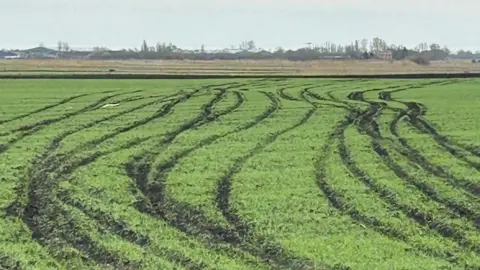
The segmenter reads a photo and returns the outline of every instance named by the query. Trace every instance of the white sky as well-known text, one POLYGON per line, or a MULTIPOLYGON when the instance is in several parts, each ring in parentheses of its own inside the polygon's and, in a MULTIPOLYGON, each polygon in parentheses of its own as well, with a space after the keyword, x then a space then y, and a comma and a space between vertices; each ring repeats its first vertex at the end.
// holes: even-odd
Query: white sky
POLYGON ((139 47, 144 38, 152 46, 158 41, 171 42, 182 48, 198 48, 204 43, 207 49, 228 47, 239 44, 243 40, 254 39, 259 47, 272 48, 279 46, 290 48, 302 46, 307 42, 322 44, 327 41, 344 44, 349 43, 355 39, 379 37, 385 39, 388 43, 401 44, 412 47, 423 41, 430 43, 435 42, 455 50, 461 48, 475 50, 480 50, 480 35, 477 29, 480 24, 480 1, 466 0, 398 0, 394 1, 366 0, 338 0, 334 1, 308 0, 139 0, 132 1, 117 0, 0 0, 0 23, 4 30, 0 43, 0 48, 25 48, 37 46, 41 42, 53 48, 58 40, 69 41, 71 48, 85 48, 101 45, 113 48, 139 47))

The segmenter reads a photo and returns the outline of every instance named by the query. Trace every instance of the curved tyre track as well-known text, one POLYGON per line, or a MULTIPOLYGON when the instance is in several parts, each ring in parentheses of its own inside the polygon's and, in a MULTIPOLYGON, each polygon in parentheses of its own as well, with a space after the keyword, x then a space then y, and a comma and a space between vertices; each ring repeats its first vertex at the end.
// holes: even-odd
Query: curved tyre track
POLYGON ((0 120, 0 125, 8 123, 13 121, 18 120, 29 117, 42 112, 59 106, 67 103, 71 101, 88 95, 89 94, 80 94, 63 99, 58 102, 54 103, 33 111, 20 115, 4 120, 0 120))
MULTIPOLYGON (((167 133, 165 139, 158 144, 158 148, 135 157, 125 165, 126 172, 136 185, 133 192, 141 191, 141 202, 136 206, 139 211, 166 222, 171 227, 202 240, 208 248, 232 257, 244 259, 244 263, 254 268, 259 264, 245 257, 243 253, 257 257, 272 269, 318 269, 309 259, 296 256, 271 240, 256 234, 254 229, 238 216, 236 210, 230 206, 231 181, 242 168, 243 164, 274 142, 280 136, 306 123, 315 113, 319 105, 307 100, 307 96, 315 99, 335 103, 322 105, 339 107, 347 110, 349 114, 332 132, 318 160, 317 169, 317 183, 334 207, 361 223, 387 236, 404 242, 426 255, 440 258, 457 264, 456 259, 440 251, 410 242, 408 236, 377 219, 361 213, 329 185, 324 169, 326 157, 337 140, 339 153, 348 170, 356 172, 357 179, 361 176, 363 184, 372 186, 381 199, 406 213, 413 210, 411 218, 430 229, 442 231, 462 246, 479 254, 479 247, 460 234, 456 228, 445 228, 431 216, 407 205, 401 205, 391 192, 368 177, 352 160, 345 141, 344 132, 352 124, 361 132, 372 138, 372 148, 395 174, 403 180, 418 183, 418 188, 459 215, 473 218, 477 211, 469 206, 459 205, 440 197, 433 187, 423 185, 416 179, 411 178, 390 157, 379 141, 383 139, 380 133, 376 119, 384 109, 394 109, 378 102, 374 103, 364 100, 362 94, 352 93, 351 99, 369 103, 368 110, 360 110, 345 101, 334 100, 333 95, 328 94, 328 99, 307 90, 323 86, 314 86, 304 89, 298 99, 280 89, 276 93, 283 99, 309 103, 313 106, 302 119, 294 125, 269 136, 246 155, 235 160, 234 166, 218 181, 216 203, 219 210, 232 227, 219 224, 196 206, 176 200, 165 192, 166 178, 177 162, 199 149, 227 136, 250 128, 272 116, 279 108, 278 100, 273 93, 264 93, 274 105, 261 115, 249 123, 228 132, 203 139, 193 146, 176 153, 165 163, 154 167, 155 157, 185 131, 205 125, 240 108, 245 101, 244 94, 238 91, 226 92, 227 89, 242 87, 237 83, 226 88, 202 88, 216 91, 214 99, 204 106, 202 114, 183 124, 177 129, 167 133), (237 103, 216 113, 213 107, 231 92, 237 99, 237 103)), ((100 157, 135 146, 151 138, 135 139, 122 146, 106 151, 75 159, 75 152, 103 142, 169 113, 175 105, 189 98, 212 93, 186 95, 176 99, 178 93, 169 97, 153 96, 149 98, 161 98, 81 126, 85 129, 150 105, 169 102, 154 114, 158 116, 146 118, 89 141, 64 154, 54 154, 68 135, 80 132, 80 128, 64 132, 54 139, 46 150, 32 165, 27 198, 20 198, 7 209, 9 214, 22 217, 33 233, 31 237, 52 253, 61 250, 54 257, 64 259, 82 260, 85 266, 96 264, 113 266, 117 268, 142 268, 142 261, 126 261, 117 254, 108 251, 79 228, 75 218, 68 213, 63 205, 74 207, 99 225, 98 230, 99 234, 109 233, 114 234, 131 243, 143 247, 149 246, 150 238, 137 232, 120 219, 100 210, 73 199, 66 189, 58 191, 58 183, 81 167, 93 163, 100 157), (79 253, 64 251, 63 247, 74 247, 79 253), (56 236, 58 241, 51 241, 56 236)), ((178 251, 162 248, 156 255, 189 269, 206 269, 207 265, 187 257, 178 251)), ((421 104, 411 103, 408 112, 418 113, 417 118, 426 110, 421 104)), ((409 160, 420 160, 417 154, 403 145, 403 155, 408 155, 409 160)), ((21 133, 35 132, 42 129, 42 125, 31 127, 25 126, 21 133)), ((123 103, 146 99, 146 97, 136 96, 118 100, 123 103)), ((349 267, 322 265, 322 269, 336 269, 349 267)), ((438 174, 447 177, 447 173, 437 170, 438 174)), ((404 86, 392 86, 393 92, 404 86)), ((420 122, 426 132, 433 132, 420 122)), ((403 117, 408 117, 406 110, 396 123, 403 117)), ((0 144, 0 154, 11 146, 3 150, 0 144)), ((36 111, 48 110, 47 106, 36 111)), ((18 188, 24 192, 28 187, 18 188)), ((365 91, 378 91, 382 88, 365 91)), ((59 105, 51 104, 52 108, 59 105)))
POLYGON ((19 141, 40 131, 52 124, 74 117, 87 112, 95 110, 101 107, 101 105, 110 99, 119 96, 127 94, 136 93, 142 90, 135 90, 137 91, 119 93, 103 97, 96 101, 77 111, 71 112, 59 117, 42 120, 35 123, 22 126, 13 130, 13 132, 20 132, 22 133, 15 138, 8 141, 6 144, 0 145, 0 154, 6 151, 19 141))
POLYGON ((0 254, 0 269, 19 270, 26 269, 19 261, 7 255, 0 254))
MULTIPOLYGON (((291 131, 306 123, 314 114, 318 110, 314 107, 307 112, 307 113, 299 122, 292 126, 275 133, 268 137, 260 143, 246 155, 236 159, 233 167, 229 169, 228 173, 222 177, 217 186, 216 204, 218 209, 229 223, 234 227, 240 238, 251 243, 252 247, 257 246, 262 246, 264 250, 260 250, 262 260, 270 261, 274 262, 277 267, 292 269, 303 269, 312 267, 311 262, 304 259, 295 258, 294 255, 283 252, 281 247, 277 244, 268 241, 265 237, 256 235, 253 228, 246 222, 242 220, 230 203, 231 190, 233 177, 242 169, 244 163, 262 151, 271 144, 275 142, 278 137, 291 131), (275 254, 281 254, 281 256, 275 256, 275 254)), ((331 266, 321 265, 322 269, 331 269, 331 266)))
MULTIPOLYGON (((379 185, 359 168, 351 158, 345 143, 344 132, 351 124, 355 124, 360 131, 369 135, 372 139, 372 148, 384 161, 392 169, 396 170, 396 175, 405 180, 406 174, 402 174, 400 166, 396 165, 388 156, 388 152, 379 145, 378 141, 381 137, 377 124, 374 120, 386 104, 370 102, 369 109, 361 111, 348 104, 348 102, 340 102, 350 108, 349 113, 345 121, 340 122, 331 135, 323 150, 324 155, 330 151, 333 141, 338 140, 338 152, 345 166, 356 178, 374 191, 383 200, 401 211, 418 223, 438 232, 445 237, 453 238, 458 243, 465 248, 478 251, 478 247, 473 243, 469 241, 461 231, 449 227, 437 221, 429 213, 423 213, 419 210, 406 205, 400 204, 396 198, 396 195, 390 192, 384 187, 379 185)), ((345 204, 342 196, 331 187, 326 180, 326 175, 324 169, 326 157, 319 157, 317 173, 317 183, 335 208, 350 215, 353 219, 368 225, 377 231, 388 236, 407 242, 407 238, 399 231, 393 230, 375 218, 366 216, 361 213, 350 205, 345 204)), ((438 257, 456 263, 456 260, 449 257, 430 248, 412 243, 408 243, 418 250, 430 256, 438 257)), ((354 92, 349 95, 349 99, 364 101, 363 96, 363 92, 354 92)))
MULTIPOLYGON (((389 191, 386 187, 379 185, 357 166, 351 158, 345 143, 343 133, 341 133, 339 139, 339 151, 342 161, 352 174, 359 180, 376 193, 383 200, 390 205, 399 210, 418 224, 437 232, 444 237, 456 241, 458 245, 468 250, 480 253, 480 246, 468 239, 461 229, 450 226, 437 219, 428 212, 424 212, 416 208, 409 205, 400 203, 395 194, 389 191)), ((389 156, 387 150, 380 146, 379 141, 381 138, 375 119, 384 104, 373 102, 368 102, 363 99, 363 92, 352 92, 348 98, 369 103, 371 107, 359 115, 360 119, 356 122, 358 131, 365 133, 371 137, 372 141, 372 148, 389 168, 401 179, 416 187, 432 200, 444 205, 449 208, 458 215, 463 215, 475 222, 476 211, 467 207, 448 200, 441 197, 433 187, 415 179, 406 174, 401 167, 396 164, 389 156)), ((455 219, 455 216, 450 217, 455 219)))
POLYGON ((408 158, 410 162, 412 162, 418 165, 426 171, 440 178, 445 180, 454 188, 460 188, 466 192, 474 196, 480 195, 480 184, 468 179, 460 179, 456 177, 442 168, 442 167, 431 162, 425 157, 417 150, 410 145, 407 140, 400 135, 397 130, 398 123, 403 119, 407 117, 407 111, 402 110, 396 114, 396 116, 390 124, 390 131, 396 138, 405 149, 405 151, 399 151, 402 155, 408 158))
MULTIPOLYGON (((173 98, 172 103, 168 103, 157 110, 154 114, 149 117, 141 119, 136 121, 131 125, 125 126, 118 129, 109 133, 105 134, 98 138, 93 139, 74 148, 71 152, 72 154, 76 152, 89 147, 96 146, 105 141, 113 138, 123 133, 127 132, 151 122, 157 119, 166 115, 165 112, 169 113, 171 107, 177 105, 181 99, 174 100, 173 98)), ((90 128, 102 122, 109 121, 122 116, 129 113, 145 108, 149 106, 165 102, 178 95, 177 93, 146 103, 133 107, 127 110, 122 111, 118 113, 104 118, 100 121, 92 122, 89 124, 83 126, 82 129, 90 128)), ((193 97, 196 95, 192 94, 193 95, 188 94, 188 99, 193 97)), ((193 92, 196 93, 198 90, 193 92)))
MULTIPOLYGON (((380 141, 385 139, 381 135, 375 119, 381 114, 382 109, 388 106, 384 103, 366 101, 363 97, 363 92, 354 92, 349 95, 349 98, 369 104, 369 109, 360 115, 357 127, 359 132, 367 134, 371 139, 371 144, 372 148, 381 159, 385 165, 389 167, 396 176, 409 184, 414 186, 432 200, 450 209, 454 213, 459 216, 464 216, 474 224, 475 220, 479 213, 473 206, 473 208, 466 205, 462 205, 456 202, 442 196, 440 194, 433 186, 412 177, 400 166, 391 158, 387 150, 381 146, 380 141)), ((451 215, 450 218, 457 218, 451 215)))
MULTIPOLYGON (((272 104, 264 113, 249 123, 224 134, 220 135, 214 135, 201 141, 196 145, 177 154, 168 161, 155 169, 157 173, 150 184, 147 177, 152 169, 150 163, 137 159, 126 165, 126 169, 131 178, 137 183, 137 187, 141 190, 145 197, 146 201, 139 206, 140 211, 149 213, 153 212, 153 216, 166 221, 169 225, 187 234, 204 240, 206 245, 213 249, 234 257, 242 256, 242 255, 229 250, 222 249, 221 244, 228 244, 261 259, 274 267, 285 268, 285 257, 289 260, 288 264, 293 267, 292 260, 301 261, 305 261, 305 259, 295 258, 278 246, 267 242, 263 238, 260 242, 252 243, 248 239, 244 238, 236 228, 225 228, 209 218, 204 212, 196 207, 183 202, 178 201, 165 194, 165 183, 169 173, 173 168, 177 161, 185 157, 194 151, 200 148, 208 145, 223 137, 248 129, 256 125, 270 117, 278 110, 279 105, 278 101, 272 93, 264 93, 272 104), (167 218, 168 214, 172 218, 167 218)), ((254 267, 255 262, 246 262, 254 267)))
MULTIPOLYGON (((393 91, 383 91, 379 93, 379 98, 388 101, 394 101, 405 105, 408 109, 403 111, 407 116, 410 124, 417 130, 422 133, 432 136, 437 143, 453 156, 462 161, 479 170, 480 170, 480 163, 474 162, 466 158, 466 156, 461 153, 459 153, 455 147, 471 153, 473 155, 480 157, 479 147, 466 145, 456 142, 441 134, 436 130, 434 126, 424 119, 420 117, 426 114, 426 106, 417 102, 405 102, 392 98, 392 93, 394 93, 410 89, 409 87, 405 89, 400 89, 393 91)), ((458 80, 452 80, 438 84, 443 85, 454 84, 458 82, 458 80)))
MULTIPOLYGON (((326 99, 322 97, 321 100, 323 100, 337 103, 335 107, 346 109, 348 114, 343 121, 340 121, 329 136, 321 152, 316 161, 316 184, 325 195, 332 206, 340 212, 346 214, 360 225, 364 225, 385 236, 405 243, 413 247, 415 252, 420 252, 428 256, 445 259, 448 255, 426 246, 419 244, 410 242, 408 236, 401 231, 391 227, 375 217, 364 214, 353 205, 347 202, 340 192, 335 191, 334 187, 329 184, 325 169, 327 159, 332 148, 336 141, 342 136, 346 129, 358 119, 360 112, 358 109, 352 106, 347 102, 334 99, 326 99)), ((314 105, 315 104, 306 99, 306 95, 310 95, 309 88, 303 90, 303 94, 304 100, 314 105)), ((455 262, 455 259, 448 259, 446 261, 455 262)), ((333 104, 323 104, 329 106, 333 104)))
MULTIPOLYGON (((45 155, 51 160, 44 160, 43 163, 50 164, 50 168, 42 168, 48 172, 43 172, 43 176, 46 174, 56 174, 57 184, 60 178, 70 174, 77 169, 93 162, 100 157, 109 154, 135 146, 149 138, 144 139, 133 140, 125 145, 109 151, 103 152, 97 152, 85 158, 75 161, 69 160, 69 157, 75 153, 73 152, 58 156, 48 156, 47 152, 45 155), (63 168, 58 168, 58 164, 64 164, 63 168), (57 160, 53 161, 54 157, 57 160)), ((95 243, 83 237, 81 242, 89 242, 87 250, 84 245, 68 242, 76 249, 84 252, 98 264, 114 265, 117 267, 132 267, 137 268, 141 262, 124 262, 114 254, 110 254, 99 247, 95 247, 95 243)), ((121 129, 122 132, 135 128, 157 118, 162 117, 169 113, 174 106, 179 103, 185 101, 202 89, 197 90, 167 104, 152 117, 147 118, 137 122, 127 127, 121 129)), ((90 127, 104 121, 111 120, 124 114, 140 108, 135 107, 119 113, 92 122, 88 124, 70 131, 65 132, 56 138, 52 144, 58 146, 61 141, 67 136, 80 131, 86 127, 90 127)), ((191 260, 182 256, 180 253, 175 253, 172 251, 167 251, 163 254, 172 255, 169 259, 183 265, 189 265, 197 269, 203 269, 202 264, 197 264, 191 260)), ((223 90, 213 98, 214 103, 218 102, 224 97, 225 91, 223 90)), ((29 202, 24 209, 34 208, 38 212, 39 207, 31 207, 29 202)), ((10 207, 11 212, 16 208, 18 213, 18 203, 16 207, 10 207)), ((32 217, 23 218, 28 221, 36 219, 32 217)), ((39 186, 33 187, 29 186, 31 190, 39 189, 39 186)), ((35 224, 36 226, 30 226, 35 233, 34 229, 39 224, 35 224)), ((76 225, 71 223, 72 229, 76 225)), ((50 153, 54 150, 52 145, 50 153)), ((35 201, 30 198, 28 202, 35 201)), ((69 198, 63 198, 66 202, 69 198)), ((28 209, 24 213, 28 215, 28 209)), ((233 107, 239 106, 237 103, 233 107)), ((43 237, 47 239, 52 237, 43 237)), ((42 194, 44 198, 46 194, 42 194)), ((120 134, 117 131, 116 135, 120 134)), ((39 200, 39 197, 34 198, 39 200)), ((60 239, 64 239, 62 236, 60 239)))
MULTIPOLYGON (((116 235, 129 242, 144 248, 148 247, 151 241, 149 237, 133 230, 122 220, 112 217, 110 213, 101 211, 95 208, 89 207, 82 202, 77 200, 71 200, 72 196, 70 196, 66 190, 59 197, 65 204, 69 204, 85 213, 90 219, 94 220, 107 231, 116 235)), ((188 269, 196 270, 197 269, 207 269, 208 267, 205 263, 197 262, 178 251, 169 249, 165 247, 160 248, 156 248, 152 255, 157 256, 178 264, 188 269)))
POLYGON ((325 171, 326 163, 328 155, 339 136, 344 132, 347 127, 353 123, 354 116, 349 116, 343 121, 341 121, 330 135, 317 159, 316 174, 317 185, 325 195, 332 206, 340 212, 348 215, 353 220, 363 226, 363 225, 385 236, 405 243, 413 247, 415 252, 420 252, 428 256, 446 260, 451 262, 456 263, 456 259, 448 259, 449 255, 441 252, 430 247, 419 244, 409 241, 409 237, 401 231, 391 227, 375 217, 363 213, 352 204, 348 203, 341 193, 337 192, 333 186, 329 184, 327 175, 325 171))
MULTIPOLYGON (((48 250, 53 253, 52 247, 57 253, 51 254, 58 259, 77 258, 83 261, 92 261, 98 264, 111 265, 122 268, 139 266, 139 262, 133 262, 123 261, 115 254, 111 253, 90 239, 90 237, 81 230, 70 215, 58 201, 55 191, 61 177, 72 172, 79 167, 89 162, 93 162, 99 156, 93 157, 88 157, 78 162, 69 161, 70 155, 60 156, 51 155, 65 137, 74 133, 82 131, 84 127, 78 127, 70 131, 66 131, 55 138, 40 157, 33 163, 30 172, 27 196, 24 209, 20 209, 22 199, 13 204, 10 211, 20 216, 28 226, 32 232, 32 239, 38 242, 48 250), (73 254, 60 247, 70 246, 86 255, 78 254, 73 254)), ((168 114, 175 105, 188 99, 192 93, 187 95, 164 106, 163 114, 159 114, 158 117, 168 114)), ((92 121, 96 124, 112 119, 110 116, 101 120, 92 121)), ((132 146, 138 143, 133 142, 132 146)))

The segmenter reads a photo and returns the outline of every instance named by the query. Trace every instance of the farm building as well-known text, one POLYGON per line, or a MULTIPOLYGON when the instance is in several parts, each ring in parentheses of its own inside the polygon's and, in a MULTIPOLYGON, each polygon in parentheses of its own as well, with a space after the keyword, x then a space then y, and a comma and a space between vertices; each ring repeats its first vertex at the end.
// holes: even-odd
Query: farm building
POLYGON ((393 53, 391 52, 393 51, 388 50, 386 51, 384 51, 376 53, 376 55, 379 59, 386 60, 392 60, 393 53))
POLYGON ((31 49, 25 50, 23 52, 26 58, 45 59, 55 59, 56 57, 57 51, 55 50, 43 47, 36 47, 31 49))
POLYGON ((1 51, 0 52, 0 59, 16 59, 21 57, 17 54, 9 51, 5 51, 3 50, 1 51))

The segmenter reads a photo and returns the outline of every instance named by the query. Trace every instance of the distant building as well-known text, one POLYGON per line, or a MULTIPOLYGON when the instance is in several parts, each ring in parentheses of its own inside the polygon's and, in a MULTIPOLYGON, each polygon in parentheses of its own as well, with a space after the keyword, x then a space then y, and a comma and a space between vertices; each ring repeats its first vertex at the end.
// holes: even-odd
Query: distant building
POLYGON ((375 55, 379 58, 383 60, 392 60, 392 51, 388 50, 387 51, 379 52, 375 55))
POLYGON ((57 53, 59 53, 55 50, 43 47, 42 47, 31 48, 33 49, 24 50, 23 53, 24 53, 26 58, 45 59, 53 59, 57 58, 57 53))
POLYGON ((0 59, 17 59, 21 57, 17 54, 9 51, 2 51, 4 50, 0 51, 0 59))

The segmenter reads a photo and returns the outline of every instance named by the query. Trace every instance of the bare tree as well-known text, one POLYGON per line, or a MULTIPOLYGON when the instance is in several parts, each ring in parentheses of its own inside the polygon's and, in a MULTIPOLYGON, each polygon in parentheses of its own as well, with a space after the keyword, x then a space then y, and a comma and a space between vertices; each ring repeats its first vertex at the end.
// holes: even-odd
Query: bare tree
POLYGON ((429 45, 431 51, 433 51, 440 50, 441 48, 439 44, 433 43, 431 45, 430 43, 430 47, 429 45))
POLYGON ((419 44, 415 47, 415 50, 419 52, 426 51, 430 48, 429 47, 427 43, 425 42, 423 42, 419 44))
POLYGON ((368 49, 368 40, 364 38, 361 41, 361 51, 366 52, 368 49))
POLYGON ((146 41, 144 39, 140 49, 141 52, 148 52, 149 50, 149 48, 146 41))
POLYGON ((57 47, 58 51, 62 51, 63 49, 63 42, 62 41, 58 41, 57 43, 57 47))
POLYGON ((256 48, 255 42, 252 40, 248 40, 250 41, 244 41, 240 44, 239 49, 249 51, 254 51, 256 48))
POLYGON ((70 51, 70 47, 68 42, 63 42, 62 45, 64 51, 70 51))

